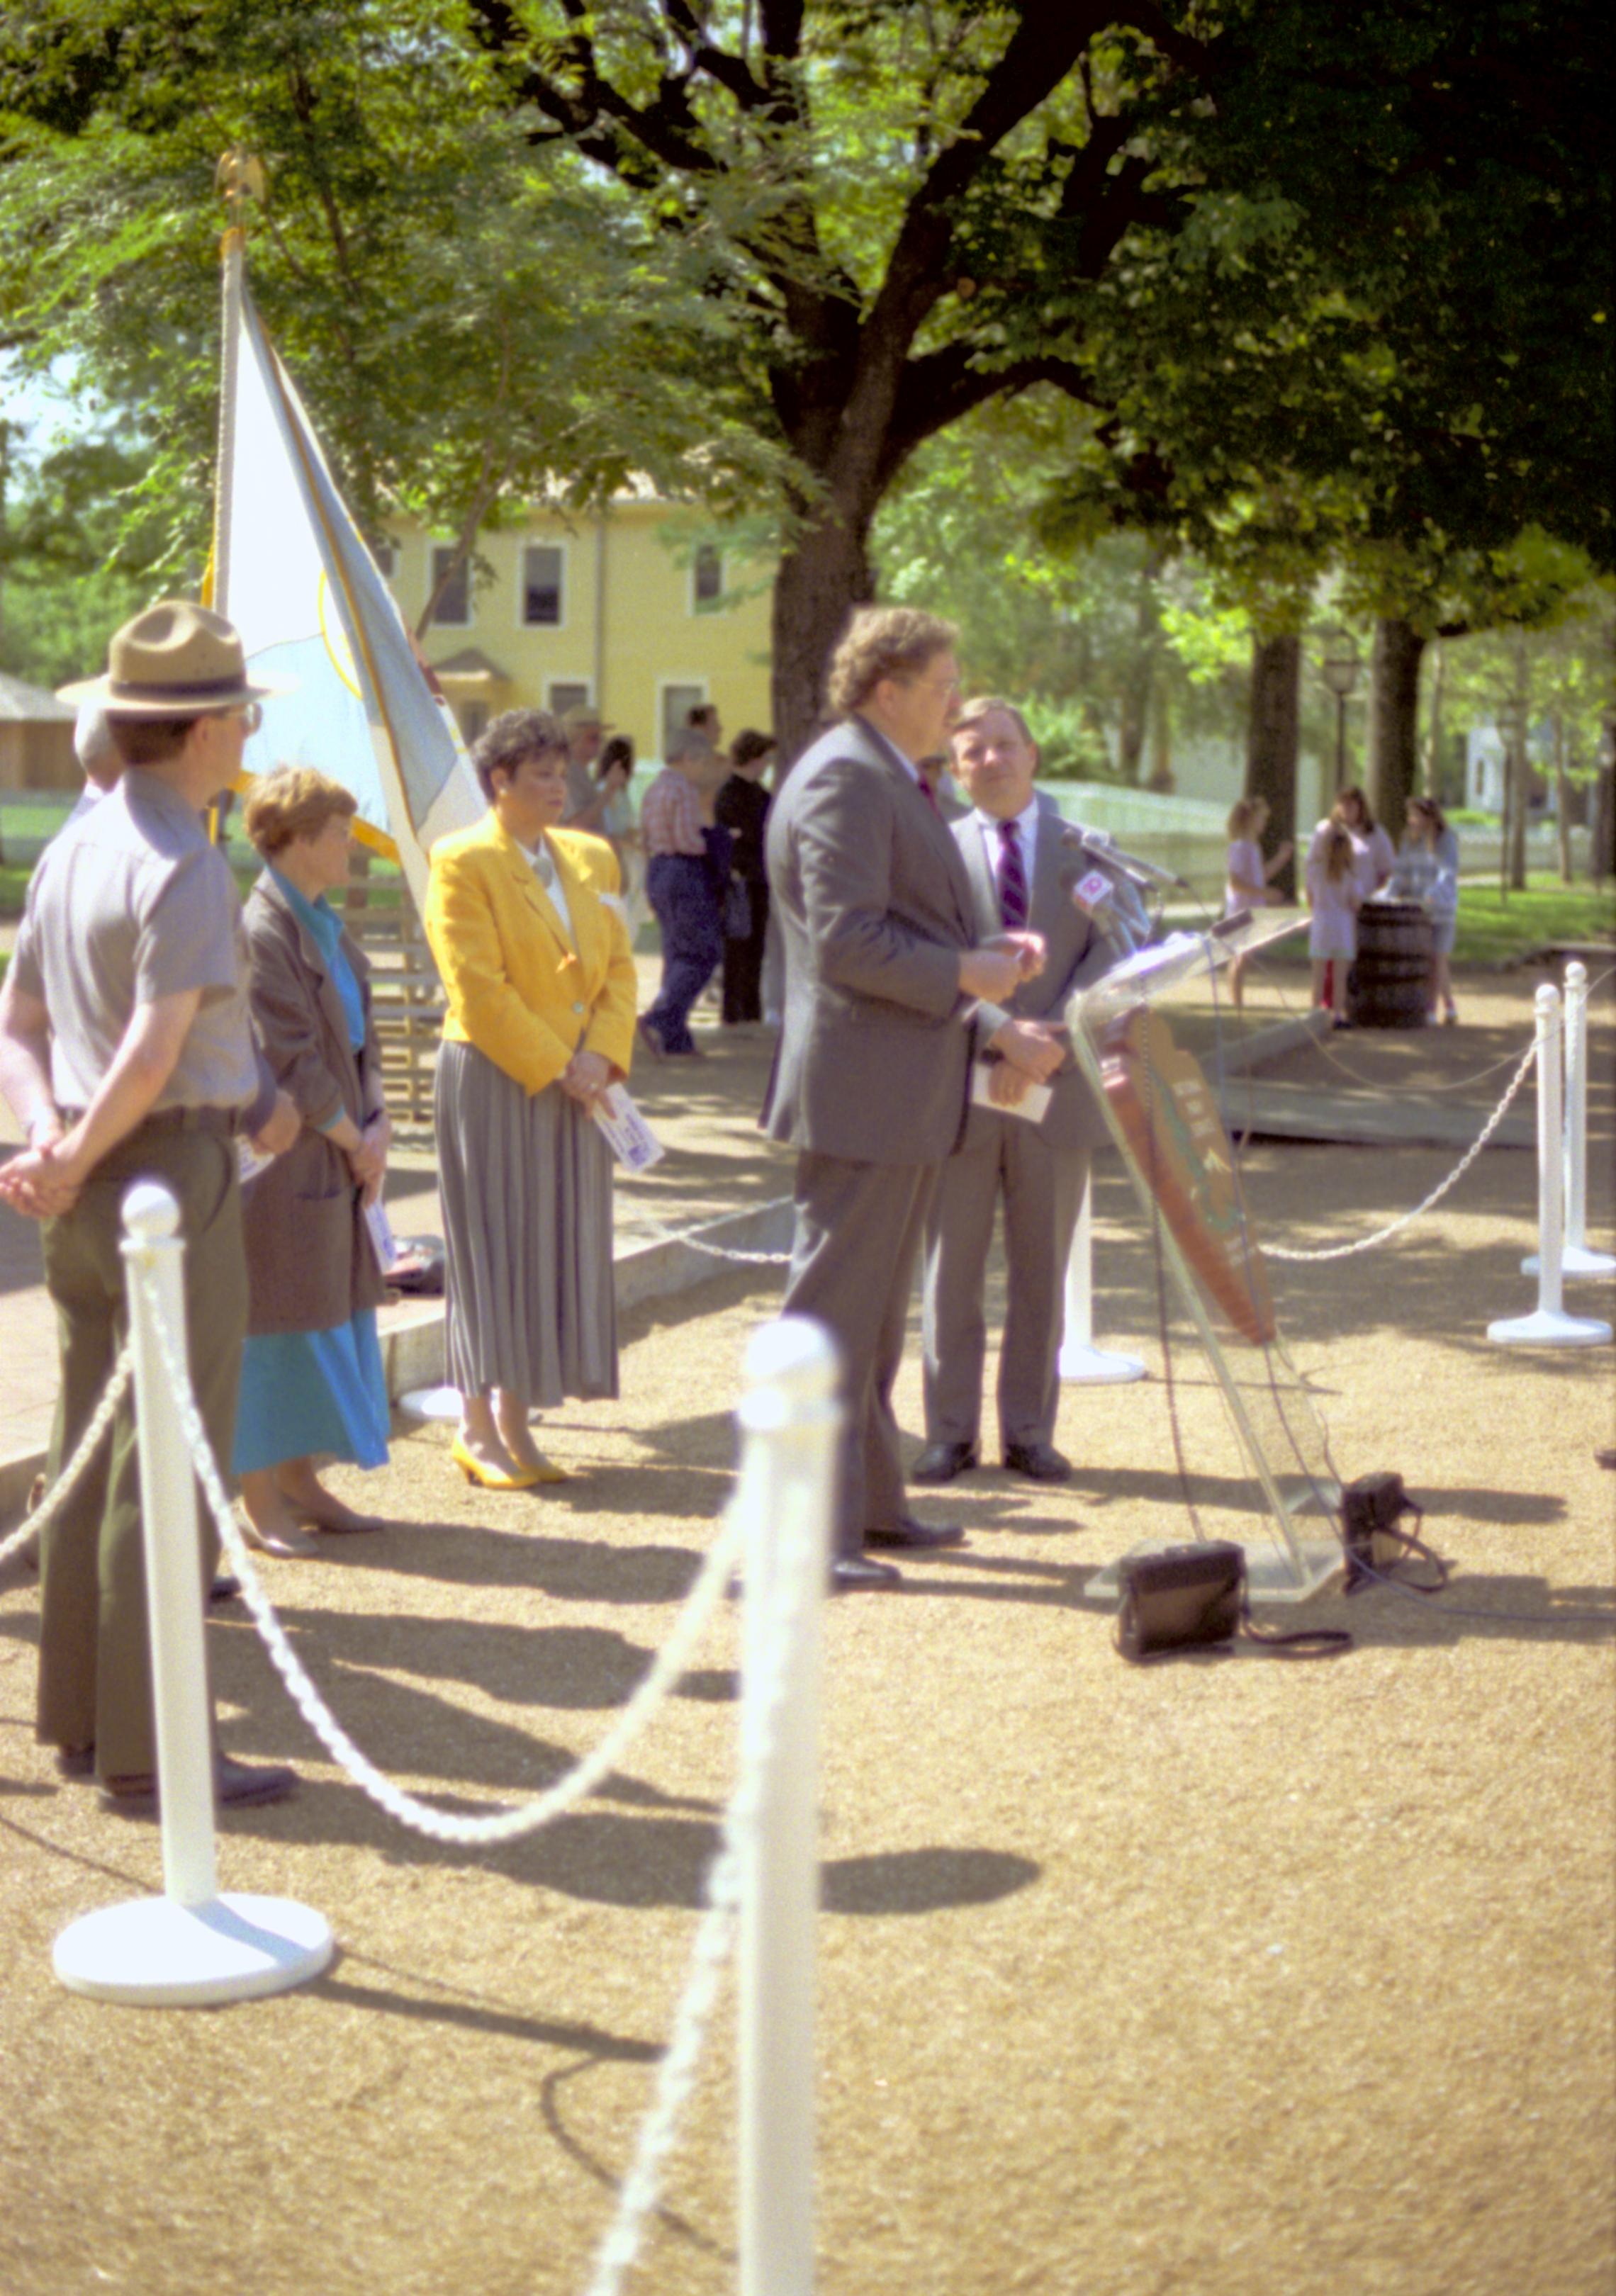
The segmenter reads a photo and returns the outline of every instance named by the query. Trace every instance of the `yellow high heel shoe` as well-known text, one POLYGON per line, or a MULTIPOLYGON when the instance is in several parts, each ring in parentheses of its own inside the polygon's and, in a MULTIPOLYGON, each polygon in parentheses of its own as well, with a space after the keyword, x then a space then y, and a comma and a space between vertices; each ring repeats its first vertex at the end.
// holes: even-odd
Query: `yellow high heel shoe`
POLYGON ((468 1480, 487 1489, 513 1491, 530 1488, 540 1480, 540 1476, 528 1470, 508 1474, 480 1461, 457 1434, 451 1442, 451 1461, 461 1469, 468 1480))

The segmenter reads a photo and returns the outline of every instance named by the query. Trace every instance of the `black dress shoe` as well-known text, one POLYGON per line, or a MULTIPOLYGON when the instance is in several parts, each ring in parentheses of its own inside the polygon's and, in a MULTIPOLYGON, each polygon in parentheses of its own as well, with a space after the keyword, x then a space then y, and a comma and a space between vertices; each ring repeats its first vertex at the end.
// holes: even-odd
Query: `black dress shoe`
POLYGON ((1046 1483, 1063 1483, 1070 1479, 1072 1469, 1070 1461, 1052 1447, 1042 1443, 1007 1444, 1004 1451, 1003 1464, 1007 1471, 1046 1483))
MULTIPOLYGON (((276 1801, 289 1796, 297 1788, 297 1774, 286 1766, 242 1764, 222 1753, 216 1753, 214 1764, 215 1800, 219 1808, 251 1806, 276 1801)), ((155 1816, 158 1807, 157 1783, 152 1774, 135 1774, 106 1779, 99 1795, 103 1808, 127 1816, 155 1816)))
POLYGON ((980 1464, 978 1447, 974 1443, 944 1441, 931 1444, 923 1450, 908 1472, 907 1480, 915 1483, 933 1485, 946 1484, 962 1472, 980 1464))
POLYGON ((832 1594, 847 1591, 884 1588, 902 1585, 901 1573, 894 1567, 866 1555, 835 1555, 830 1568, 829 1588, 832 1594))
POLYGON ((866 1529, 864 1535, 865 1546, 909 1550, 928 1550, 956 1546, 964 1543, 965 1530, 960 1526, 928 1526, 906 1516, 895 1525, 866 1529))
POLYGON ((54 1766, 58 1774, 65 1779, 82 1780, 93 1776, 94 1769, 94 1748, 93 1744, 84 1747, 59 1747, 54 1753, 54 1766))
POLYGON ((232 1574, 221 1574, 215 1577, 209 1588, 209 1603, 217 1604, 236 1599, 241 1595, 242 1590, 240 1579, 232 1574))

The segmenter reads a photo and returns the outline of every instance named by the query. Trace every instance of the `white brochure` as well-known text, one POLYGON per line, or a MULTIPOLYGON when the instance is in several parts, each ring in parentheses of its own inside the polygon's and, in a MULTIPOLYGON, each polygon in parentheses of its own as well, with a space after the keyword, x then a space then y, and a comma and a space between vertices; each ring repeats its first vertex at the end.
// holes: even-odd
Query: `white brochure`
POLYGON ((365 1208, 365 1215, 381 1268, 385 1273, 395 1266, 401 1256, 399 1247, 381 1200, 378 1200, 365 1208))
POLYGON ((612 1084, 594 1105, 592 1112, 619 1163, 634 1172, 647 1169, 661 1160, 666 1152, 622 1084, 612 1084))
POLYGON ((1041 1122, 1050 1105, 1052 1091, 1048 1085, 1029 1084, 1022 1098, 1014 1106, 1005 1106, 993 1100, 990 1090, 990 1080, 997 1063, 980 1060, 973 1062, 971 1097, 973 1103, 995 1110, 998 1113, 1019 1118, 1035 1124, 1041 1122))

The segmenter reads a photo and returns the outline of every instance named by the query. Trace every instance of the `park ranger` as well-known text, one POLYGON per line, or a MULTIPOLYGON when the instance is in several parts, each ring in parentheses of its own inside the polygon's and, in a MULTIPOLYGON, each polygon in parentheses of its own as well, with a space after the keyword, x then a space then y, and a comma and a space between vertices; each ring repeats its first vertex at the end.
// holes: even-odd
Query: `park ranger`
MULTIPOLYGON (((201 809, 234 781, 264 688, 248 684, 240 637, 224 619, 188 602, 165 601, 139 615, 111 640, 107 676, 64 690, 64 698, 101 707, 124 769, 111 789, 53 841, 36 873, 0 1005, 0 1087, 25 1130, 29 1148, 0 1169, 0 1197, 44 1222, 45 1275, 58 1315, 62 1379, 49 1462, 53 1480, 87 1424, 128 1328, 119 1235, 122 1198, 136 1178, 159 1179, 180 1205, 191 1377, 216 1459, 229 1461, 248 1296, 235 1135, 272 1154, 296 1138, 297 1113, 258 1058, 250 1029, 239 896, 224 855, 205 835, 201 809)), ((154 1804, 154 1729, 133 1405, 127 1398, 97 1458, 42 1538, 42 1619, 37 1728, 66 1776, 98 1776, 108 1805, 131 1810, 154 1804)), ((277 1800, 296 1783, 284 1767, 250 1767, 225 1758, 215 1743, 216 1787, 225 1803, 277 1800)), ((217 1539, 203 1508, 198 1599, 212 1581, 217 1539)))

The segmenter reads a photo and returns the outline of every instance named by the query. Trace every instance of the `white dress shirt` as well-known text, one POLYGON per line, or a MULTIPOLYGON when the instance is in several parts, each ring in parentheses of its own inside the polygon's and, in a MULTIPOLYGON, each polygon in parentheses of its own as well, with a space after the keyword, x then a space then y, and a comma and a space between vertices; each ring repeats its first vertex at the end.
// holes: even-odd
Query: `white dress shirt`
POLYGON ((566 939, 576 948, 576 931, 571 916, 564 882, 546 843, 542 837, 537 848, 520 847, 558 914, 566 939))
MULTIPOLYGON (((1014 818, 1021 857, 1028 891, 1029 914, 1030 911, 1040 810, 1036 796, 1021 814, 1014 818)), ((997 888, 999 882, 999 859, 1002 848, 1001 820, 975 808, 972 817, 982 835, 989 875, 997 888)))

